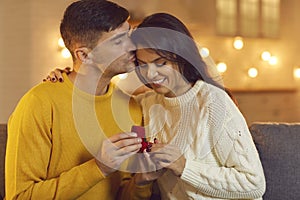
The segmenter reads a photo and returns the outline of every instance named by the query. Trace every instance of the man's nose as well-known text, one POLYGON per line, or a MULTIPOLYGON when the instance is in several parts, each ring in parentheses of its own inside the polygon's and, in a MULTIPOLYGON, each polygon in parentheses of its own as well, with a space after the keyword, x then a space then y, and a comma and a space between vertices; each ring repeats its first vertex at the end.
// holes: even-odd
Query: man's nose
POLYGON ((148 64, 147 77, 148 79, 152 79, 158 74, 157 71, 156 65, 154 63, 150 63, 148 64))
POLYGON ((128 52, 135 51, 136 49, 136 47, 130 38, 129 37, 126 44, 126 48, 128 52))

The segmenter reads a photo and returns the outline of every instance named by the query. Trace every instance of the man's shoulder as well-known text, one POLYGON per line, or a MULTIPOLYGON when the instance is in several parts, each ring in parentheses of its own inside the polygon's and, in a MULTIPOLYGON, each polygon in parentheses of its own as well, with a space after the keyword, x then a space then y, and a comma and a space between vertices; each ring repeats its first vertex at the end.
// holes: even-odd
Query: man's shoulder
POLYGON ((137 103, 133 96, 123 91, 123 90, 116 86, 114 86, 112 90, 112 103, 119 106, 124 104, 128 105, 132 105, 129 107, 135 107, 137 103))
POLYGON ((33 96, 42 98, 45 97, 56 96, 61 94, 59 93, 66 93, 66 89, 62 83, 43 82, 42 82, 34 86, 29 90, 28 90, 24 96, 24 97, 33 96))

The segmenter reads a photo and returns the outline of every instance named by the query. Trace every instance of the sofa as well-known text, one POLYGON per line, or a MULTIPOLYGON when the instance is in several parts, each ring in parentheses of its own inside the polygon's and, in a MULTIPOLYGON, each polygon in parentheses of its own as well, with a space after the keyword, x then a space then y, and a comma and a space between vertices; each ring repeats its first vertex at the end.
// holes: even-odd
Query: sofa
POLYGON ((2 200, 4 196, 5 192, 4 183, 4 169, 5 157, 5 153, 7 137, 7 128, 6 124, 0 124, 0 200, 2 200))
MULTIPOLYGON (((300 200, 300 123, 253 123, 249 128, 250 130, 259 153, 266 177, 267 188, 263 198, 265 200, 300 200)), ((4 197, 4 164, 7 135, 7 128, 6 124, 0 124, 0 195, 0 200, 4 197)))
POLYGON ((300 123, 254 123, 250 126, 250 130, 261 159, 266 179, 266 190, 263 200, 300 200, 300 123))

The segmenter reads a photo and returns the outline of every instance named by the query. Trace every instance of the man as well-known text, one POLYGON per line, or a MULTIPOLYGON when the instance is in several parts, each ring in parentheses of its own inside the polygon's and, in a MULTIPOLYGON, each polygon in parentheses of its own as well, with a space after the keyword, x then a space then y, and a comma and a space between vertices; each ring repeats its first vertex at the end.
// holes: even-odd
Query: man
POLYGON ((21 100, 10 118, 8 126, 8 138, 6 160, 6 199, 112 199, 118 198, 119 192, 123 187, 132 187, 132 198, 140 199, 149 197, 151 185, 136 186, 127 174, 122 173, 118 170, 126 159, 137 152, 141 146, 141 139, 134 133, 128 132, 133 124, 140 124, 142 117, 139 107, 110 83, 113 76, 130 71, 134 69, 134 57, 131 52, 134 48, 128 36, 130 27, 127 21, 129 15, 127 10, 111 2, 102 0, 81 0, 71 4, 65 11, 60 27, 61 34, 66 46, 71 53, 73 61, 73 70, 69 75, 63 74, 65 82, 61 84, 43 83, 31 89, 21 100))

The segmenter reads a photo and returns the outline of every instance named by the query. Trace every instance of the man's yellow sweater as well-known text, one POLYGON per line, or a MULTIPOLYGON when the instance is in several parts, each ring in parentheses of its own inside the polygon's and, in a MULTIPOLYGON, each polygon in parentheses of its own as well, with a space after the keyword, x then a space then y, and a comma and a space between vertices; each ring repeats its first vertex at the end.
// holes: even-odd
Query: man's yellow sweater
MULTIPOLYGON (((122 132, 130 131, 131 125, 141 123, 142 116, 138 105, 129 100, 129 97, 122 93, 111 84, 106 95, 100 96, 93 96, 76 89, 64 73, 64 83, 52 83, 48 82, 42 83, 30 90, 21 100, 9 120, 6 162, 6 199, 85 199, 89 200, 98 199, 115 199, 121 186, 126 185, 128 178, 126 173, 116 172, 107 177, 104 176, 96 165, 94 157, 99 149, 102 140, 115 134, 122 132)), ((150 188, 145 187, 137 188, 133 183, 133 191, 137 191, 137 198, 147 197, 150 193, 150 188)))

